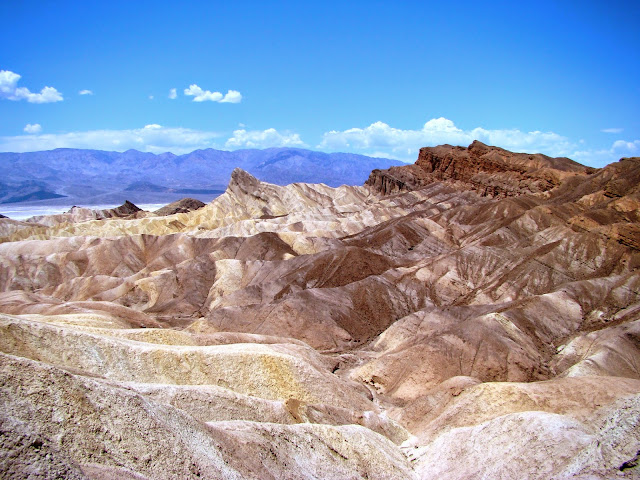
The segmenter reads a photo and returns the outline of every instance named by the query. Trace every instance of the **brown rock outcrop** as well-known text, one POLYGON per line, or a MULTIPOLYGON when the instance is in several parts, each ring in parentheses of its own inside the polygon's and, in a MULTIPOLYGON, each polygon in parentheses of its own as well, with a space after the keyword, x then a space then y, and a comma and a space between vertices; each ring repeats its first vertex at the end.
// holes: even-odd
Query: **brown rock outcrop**
POLYGON ((187 213, 194 210, 197 210, 205 206, 205 203, 193 198, 184 198, 174 202, 173 202, 153 212, 157 215, 163 216, 172 215, 178 213, 187 213))
POLYGON ((567 158, 553 158, 540 154, 513 153, 498 147, 487 146, 476 140, 466 148, 448 145, 421 148, 418 159, 414 165, 399 167, 393 167, 387 170, 374 170, 365 184, 386 195, 400 191, 412 191, 435 181, 445 181, 462 184, 462 188, 474 190, 483 196, 496 197, 516 196, 527 193, 538 193, 545 192, 559 185, 567 177, 592 173, 593 169, 581 165, 567 158))

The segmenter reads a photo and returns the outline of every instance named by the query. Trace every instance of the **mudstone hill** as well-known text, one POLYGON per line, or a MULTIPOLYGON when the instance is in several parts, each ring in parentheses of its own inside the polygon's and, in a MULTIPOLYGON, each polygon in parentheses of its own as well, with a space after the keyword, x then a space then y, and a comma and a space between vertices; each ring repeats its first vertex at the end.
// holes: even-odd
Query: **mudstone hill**
POLYGON ((322 184, 297 183, 281 186, 262 182, 241 169, 234 170, 225 192, 206 206, 187 200, 156 213, 140 211, 132 203, 107 212, 76 208, 65 214, 22 221, 0 218, 0 470, 2 478, 75 479, 471 479, 584 479, 639 478, 640 469, 640 158, 627 158, 597 170, 566 159, 516 153, 475 142, 468 147, 442 146, 422 149, 415 164, 374 170, 364 185, 332 188, 322 184))

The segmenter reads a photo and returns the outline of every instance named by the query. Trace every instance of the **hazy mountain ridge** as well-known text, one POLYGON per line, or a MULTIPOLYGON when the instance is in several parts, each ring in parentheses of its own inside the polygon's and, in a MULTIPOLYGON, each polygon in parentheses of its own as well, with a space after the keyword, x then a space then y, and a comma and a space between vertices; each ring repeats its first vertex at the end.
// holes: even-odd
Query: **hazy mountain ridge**
MULTIPOLYGON (((22 153, 0 153, 0 164, 3 170, 3 184, 0 189, 0 203, 55 198, 62 195, 70 197, 72 204, 75 200, 87 202, 94 198, 104 202, 104 196, 125 189, 132 193, 139 186, 139 193, 221 193, 225 189, 234 168, 238 167, 251 173, 261 180, 277 184, 286 184, 295 182, 322 183, 332 186, 362 184, 372 169, 403 164, 397 161, 342 153, 325 153, 302 149, 284 148, 272 148, 263 150, 222 151, 213 149, 199 150, 179 156, 169 153, 157 154, 128 150, 122 153, 95 150, 67 149, 22 153)), ((125 197, 116 202, 121 203, 125 197)))

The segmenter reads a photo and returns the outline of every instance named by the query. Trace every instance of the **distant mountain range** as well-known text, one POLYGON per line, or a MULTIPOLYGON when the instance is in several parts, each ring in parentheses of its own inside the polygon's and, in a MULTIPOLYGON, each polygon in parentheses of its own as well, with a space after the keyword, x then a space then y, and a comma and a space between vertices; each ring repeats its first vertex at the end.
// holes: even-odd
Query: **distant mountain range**
POLYGON ((240 167, 263 181, 283 185, 295 182, 324 183, 330 186, 363 184, 373 169, 387 168, 403 164, 395 160, 344 153, 325 153, 295 148, 272 148, 261 150, 239 150, 231 152, 211 149, 201 150, 178 156, 171 153, 156 154, 130 150, 122 152, 76 149, 58 149, 47 151, 20 153, 0 153, 0 166, 2 173, 0 184, 0 203, 32 202, 45 200, 52 203, 76 203, 80 204, 121 203, 125 198, 137 202, 165 202, 185 195, 211 198, 224 190, 235 167, 240 167))

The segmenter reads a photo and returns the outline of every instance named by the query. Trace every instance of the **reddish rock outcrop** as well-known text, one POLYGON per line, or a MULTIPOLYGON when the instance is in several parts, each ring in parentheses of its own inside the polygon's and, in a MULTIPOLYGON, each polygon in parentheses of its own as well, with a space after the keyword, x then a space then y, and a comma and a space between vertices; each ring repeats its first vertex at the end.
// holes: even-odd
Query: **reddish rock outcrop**
POLYGON ((539 154, 514 153, 500 148, 486 145, 476 140, 468 148, 447 145, 421 148, 416 164, 399 167, 393 167, 387 170, 374 170, 365 184, 386 195, 402 191, 412 191, 439 180, 459 185, 463 189, 471 189, 483 196, 496 197, 506 197, 524 194, 545 192, 561 184, 566 178, 578 175, 584 176, 594 171, 567 158, 554 158, 539 154))

